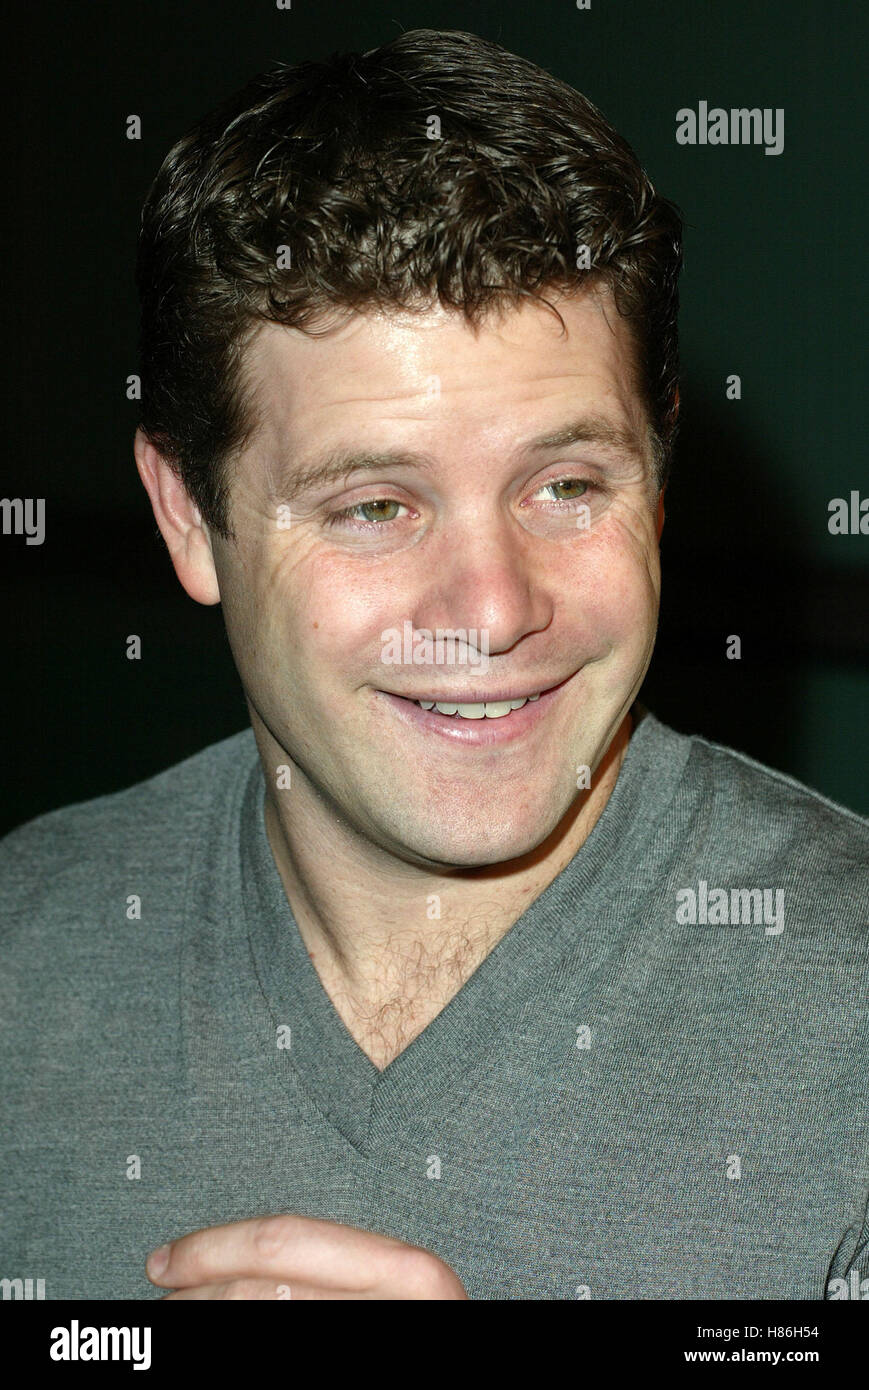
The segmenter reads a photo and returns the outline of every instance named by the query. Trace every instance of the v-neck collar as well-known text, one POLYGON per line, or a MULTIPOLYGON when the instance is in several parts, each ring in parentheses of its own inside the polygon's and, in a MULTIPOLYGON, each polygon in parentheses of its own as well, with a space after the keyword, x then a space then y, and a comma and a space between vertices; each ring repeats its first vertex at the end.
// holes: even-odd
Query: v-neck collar
POLYGON ((320 980, 295 921, 269 843, 265 821, 265 780, 258 757, 245 786, 240 812, 241 895, 251 951, 265 1004, 275 1030, 283 1028, 284 1046, 276 1046, 271 1032, 270 1055, 286 1086, 289 1066, 318 1109, 357 1149, 368 1153, 413 1117, 424 1115, 452 1088, 467 1089, 466 1077, 479 1065, 491 1065, 521 1021, 523 1003, 540 992, 562 957, 634 871, 652 830, 674 793, 690 750, 690 740, 668 729, 643 708, 635 705, 635 726, 614 788, 600 818, 577 854, 510 928, 447 1005, 382 1072, 377 1069, 347 1029, 320 980))

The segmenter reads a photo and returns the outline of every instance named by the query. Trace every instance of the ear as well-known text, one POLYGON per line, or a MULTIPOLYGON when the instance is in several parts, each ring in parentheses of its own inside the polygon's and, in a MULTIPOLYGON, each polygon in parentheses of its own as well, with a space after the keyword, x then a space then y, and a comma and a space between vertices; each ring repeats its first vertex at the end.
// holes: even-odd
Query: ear
POLYGON ((138 472, 149 497, 157 524, 166 544, 176 573, 183 588, 196 602, 211 606, 221 601, 209 534, 200 513, 175 472, 163 456, 138 428, 134 442, 134 453, 138 472))
MULTIPOLYGON (((664 497, 666 489, 666 484, 661 490, 658 498, 657 519, 656 527, 657 531, 657 540, 660 541, 661 535, 663 530, 665 519, 664 497)), ((680 390, 677 384, 674 394, 674 400, 672 410, 672 416, 674 421, 678 416, 680 405, 680 390)))

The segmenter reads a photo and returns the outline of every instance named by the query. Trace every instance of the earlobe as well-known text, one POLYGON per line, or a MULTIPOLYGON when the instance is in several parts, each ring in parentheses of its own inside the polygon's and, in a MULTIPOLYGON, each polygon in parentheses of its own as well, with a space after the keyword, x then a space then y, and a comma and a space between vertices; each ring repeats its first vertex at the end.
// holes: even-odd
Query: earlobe
POLYGON ((189 596, 199 603, 210 605, 220 602, 220 595, 209 535, 201 514, 168 461, 141 431, 137 430, 134 442, 134 454, 139 475, 149 497, 157 524, 165 542, 178 579, 189 596))

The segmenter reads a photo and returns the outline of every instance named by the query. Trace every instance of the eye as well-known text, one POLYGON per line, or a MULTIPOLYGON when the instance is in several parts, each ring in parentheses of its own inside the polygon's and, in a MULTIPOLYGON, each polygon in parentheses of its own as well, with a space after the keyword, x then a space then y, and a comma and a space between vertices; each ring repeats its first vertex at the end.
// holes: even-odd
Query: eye
POLYGON ((550 500, 557 501, 571 501, 584 496, 591 486, 586 480, 570 477, 553 480, 543 485, 538 491, 543 492, 550 490, 550 500))
POLYGON ((404 506, 395 499, 372 499, 331 513, 327 521, 330 526, 350 525, 376 527, 383 523, 397 520, 398 512, 404 506))

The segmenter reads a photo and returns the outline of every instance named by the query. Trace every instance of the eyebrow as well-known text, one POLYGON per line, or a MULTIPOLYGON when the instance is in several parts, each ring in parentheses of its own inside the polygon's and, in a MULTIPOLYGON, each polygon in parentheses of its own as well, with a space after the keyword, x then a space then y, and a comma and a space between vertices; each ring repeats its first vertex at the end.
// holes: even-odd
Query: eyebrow
MULTIPOLYGON (((410 466, 429 471, 432 466, 431 459, 425 455, 399 449, 377 451, 340 449, 282 475, 289 496, 302 495, 310 490, 344 480, 356 472, 370 472, 410 466)), ((633 429, 617 425, 599 414, 590 414, 529 441, 518 452, 543 453, 581 442, 639 457, 643 455, 643 444, 633 429)))

